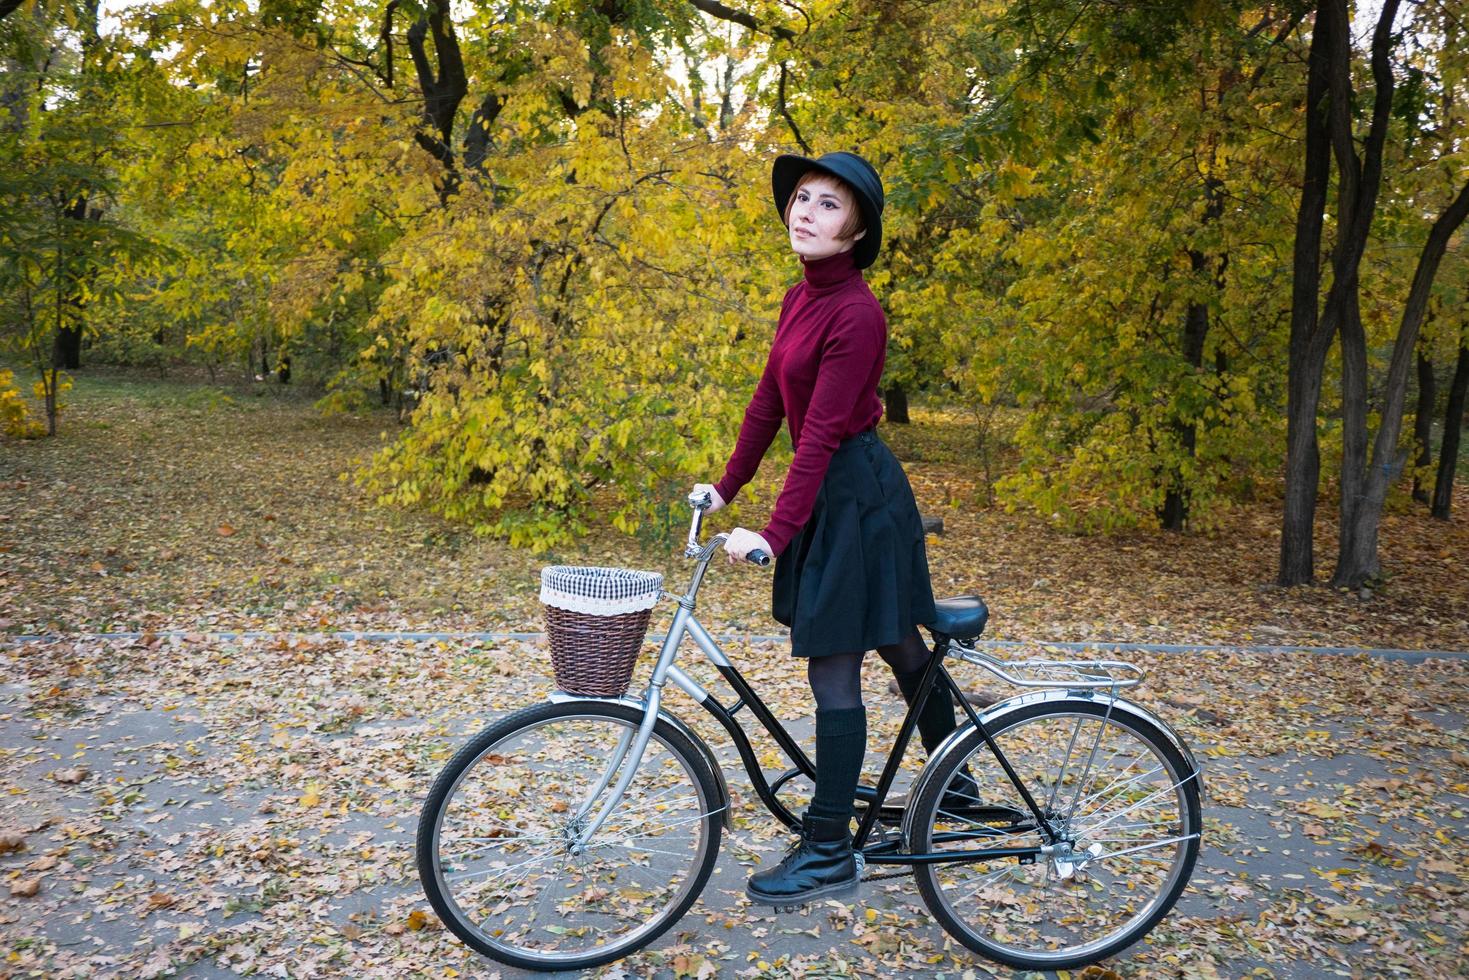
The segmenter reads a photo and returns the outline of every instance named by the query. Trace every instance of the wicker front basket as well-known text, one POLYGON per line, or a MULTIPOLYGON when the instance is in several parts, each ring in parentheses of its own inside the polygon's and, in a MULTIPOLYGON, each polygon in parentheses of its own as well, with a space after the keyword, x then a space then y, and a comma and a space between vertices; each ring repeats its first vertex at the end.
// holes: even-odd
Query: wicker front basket
POLYGON ((651 610, 608 616, 574 612, 547 605, 545 611, 557 688, 568 693, 587 696, 618 697, 628 690, 636 660, 646 633, 651 610))
POLYGON ((652 607, 661 593, 661 575, 620 569, 554 566, 542 569, 542 596, 556 682, 560 691, 583 696, 618 697, 627 691, 646 632, 652 607))

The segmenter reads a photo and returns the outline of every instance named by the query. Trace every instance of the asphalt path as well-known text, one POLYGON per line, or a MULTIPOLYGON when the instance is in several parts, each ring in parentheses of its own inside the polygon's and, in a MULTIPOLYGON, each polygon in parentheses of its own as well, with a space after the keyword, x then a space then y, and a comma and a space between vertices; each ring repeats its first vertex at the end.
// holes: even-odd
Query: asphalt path
MULTIPOLYGON (((220 726, 209 700, 188 694, 159 700, 119 695, 78 699, 65 714, 37 711, 43 681, 13 677, 0 686, 0 825, 20 846, 0 848, 0 874, 11 887, 39 878, 38 895, 0 893, 2 976, 533 976, 474 957, 415 911, 425 908, 410 858, 417 810, 442 751, 405 776, 387 774, 374 805, 315 820, 291 766, 242 770, 240 759, 287 753, 309 771, 329 758, 425 738, 450 747, 503 712, 447 709, 441 716, 372 717, 342 727, 273 723, 267 708, 255 724, 220 726)), ((1465 764, 1463 704, 1425 700, 1387 726, 1328 712, 1282 728, 1282 744, 1254 754, 1214 749, 1213 733, 1229 723, 1206 705, 1188 706, 1185 733, 1204 764, 1207 839, 1189 891, 1168 921, 1143 943, 1103 965, 1121 975, 1324 977, 1434 971, 1465 962, 1465 764), (1388 805, 1424 782, 1443 809, 1388 805), (1406 896, 1430 911, 1409 922, 1387 916, 1406 896), (1409 750, 1392 727, 1415 732, 1409 750)), ((747 905, 741 894, 747 874, 778 858, 788 839, 763 816, 726 737, 706 719, 696 725, 727 766, 737 815, 704 898, 689 915, 623 976, 774 976, 905 975, 939 977, 1022 976, 959 950, 927 916, 911 878, 869 882, 856 901, 821 903, 799 913, 772 913, 747 905)), ((1375 651, 1409 682, 1429 669, 1461 682, 1464 651, 1375 651)), ((877 730, 893 726, 898 709, 879 689, 868 696, 877 730)), ((393 641, 504 640, 502 634, 392 634, 393 641)), ((792 733, 809 740, 809 723, 793 718, 792 733)), ((227 644, 245 635, 219 633, 210 642, 227 644)), ((686 702, 677 709, 692 723, 697 709, 686 702)))

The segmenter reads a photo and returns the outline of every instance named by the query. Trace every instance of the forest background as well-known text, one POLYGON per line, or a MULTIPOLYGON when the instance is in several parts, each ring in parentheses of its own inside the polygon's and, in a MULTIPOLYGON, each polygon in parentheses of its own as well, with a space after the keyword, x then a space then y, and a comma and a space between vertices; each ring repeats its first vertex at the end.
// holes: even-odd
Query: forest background
POLYGON ((1314 580, 1319 503, 1336 511, 1333 583, 1356 591, 1383 583, 1377 547, 1384 511, 1450 515, 1469 367, 1469 306, 1462 226, 1469 203, 1465 4, 1083 2, 954 3, 617 0, 582 2, 142 2, 107 10, 92 0, 0 0, 0 320, 16 374, 0 375, 0 407, 12 436, 56 433, 75 372, 102 363, 271 378, 316 392, 323 413, 395 408, 400 424, 353 476, 382 502, 419 506, 516 546, 561 547, 596 526, 668 541, 684 523, 683 489, 719 474, 794 269, 771 209, 767 169, 775 153, 854 149, 877 163, 888 189, 883 256, 868 278, 890 316, 887 423, 905 423, 910 405, 935 406, 964 429, 975 506, 994 505, 1079 534, 1161 529, 1220 536, 1264 506, 1278 526, 1280 585, 1314 580))
MULTIPOLYGON (((439 930, 415 876, 411 835, 428 782, 470 730, 553 689, 535 574, 545 562, 656 567, 681 586, 688 486, 717 478, 768 349, 782 293, 800 274, 769 200, 773 156, 855 149, 878 165, 887 190, 884 252, 867 276, 890 320, 883 435, 903 461, 924 514, 946 524, 927 544, 936 593, 980 592, 994 611, 984 638, 1030 651, 1120 643, 1151 676, 1138 701, 1179 727, 1206 765, 1208 847, 1187 896, 1151 937, 1088 976, 1466 975, 1465 853, 1469 510, 1461 431, 1469 382, 1467 0, 1254 3, 1159 0, 629 0, 451 3, 446 0, 0 0, 0 876, 0 972, 48 977, 218 972, 348 976, 483 975, 486 966, 439 930)), ((1000 968, 955 947, 900 884, 867 895, 864 913, 756 920, 742 903, 747 870, 778 855, 784 837, 734 779, 735 827, 721 877, 677 932, 608 976, 984 976, 1000 968)), ((785 721, 809 718, 809 686, 770 633, 768 572, 717 568, 700 595, 700 614, 785 721)), ((764 520, 790 453, 782 442, 714 531, 764 520)), ((900 701, 883 671, 865 672, 874 733, 895 733, 900 701)))

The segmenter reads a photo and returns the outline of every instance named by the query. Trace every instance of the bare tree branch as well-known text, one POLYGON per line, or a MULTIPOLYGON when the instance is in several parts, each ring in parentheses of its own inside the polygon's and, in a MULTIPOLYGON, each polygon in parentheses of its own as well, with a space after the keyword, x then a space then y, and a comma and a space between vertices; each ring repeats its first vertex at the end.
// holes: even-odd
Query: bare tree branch
MULTIPOLYGON (((1305 16, 1306 11, 1302 10, 1287 18, 1271 41, 1269 47, 1271 51, 1278 47, 1293 34, 1305 16)), ((1246 88, 1252 91, 1262 78, 1270 63, 1270 58, 1264 55, 1256 67, 1246 88)), ((1248 35, 1252 38, 1260 28, 1258 27, 1248 35)), ((1268 18, 1260 22, 1262 27, 1268 22, 1268 18)))
POLYGON ((390 0, 385 9, 383 21, 379 37, 384 46, 384 66, 383 77, 387 87, 392 88, 394 83, 394 70, 393 41, 391 29, 393 16, 401 0, 390 0))
POLYGON ((688 0, 694 7, 716 18, 738 24, 754 32, 768 34, 786 40, 793 40, 797 35, 789 29, 778 25, 764 26, 753 15, 733 9, 716 0, 688 0))
POLYGON ((802 151, 808 155, 812 152, 809 146, 804 139, 798 127, 789 112, 786 101, 787 61, 783 60, 780 65, 780 75, 777 95, 780 114, 786 121, 802 151))
POLYGON ((417 142, 432 154, 452 173, 454 164, 451 140, 455 113, 468 88, 467 77, 462 57, 448 12, 449 0, 435 0, 429 14, 415 22, 408 32, 407 39, 420 86, 424 96, 424 116, 437 132, 436 136, 420 131, 416 136, 417 142), (438 72, 429 63, 424 42, 431 32, 438 72))

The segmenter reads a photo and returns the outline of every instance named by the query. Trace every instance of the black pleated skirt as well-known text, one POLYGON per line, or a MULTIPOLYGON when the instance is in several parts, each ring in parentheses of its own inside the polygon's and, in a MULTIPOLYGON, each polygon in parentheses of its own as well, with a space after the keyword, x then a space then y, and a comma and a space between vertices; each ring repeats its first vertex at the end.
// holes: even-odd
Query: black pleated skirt
POLYGON ((918 625, 932 623, 935 613, 922 526, 911 487, 896 457, 874 432, 867 431, 843 441, 833 455, 808 522, 777 558, 773 580, 772 614, 777 621, 790 628, 793 654, 801 658, 865 651, 896 642, 918 625))

